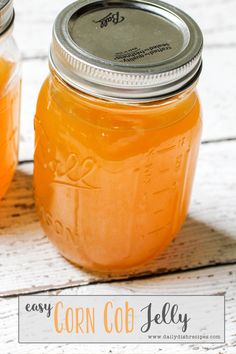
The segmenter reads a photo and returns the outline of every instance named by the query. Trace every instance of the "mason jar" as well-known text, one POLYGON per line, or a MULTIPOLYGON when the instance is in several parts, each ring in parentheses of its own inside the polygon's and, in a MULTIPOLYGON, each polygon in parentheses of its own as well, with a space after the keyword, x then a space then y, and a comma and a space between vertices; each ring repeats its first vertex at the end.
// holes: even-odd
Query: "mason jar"
POLYGON ((129 269, 135 269, 156 256, 169 245, 184 223, 188 209, 197 159, 201 133, 201 110, 196 88, 202 65, 201 57, 203 42, 202 34, 197 24, 181 10, 157 0, 143 1, 104 1, 90 0, 69 5, 59 14, 55 22, 49 61, 50 73, 43 85, 39 95, 35 120, 35 152, 34 181, 37 209, 45 232, 64 257, 79 266, 93 271, 110 272, 125 272, 129 269))
POLYGON ((11 0, 1 0, 0 3, 0 198, 2 198, 7 190, 13 177, 17 163, 18 151, 19 118, 20 112, 20 98, 21 86, 20 63, 20 55, 14 39, 12 35, 14 19, 14 12, 13 5, 11 0))

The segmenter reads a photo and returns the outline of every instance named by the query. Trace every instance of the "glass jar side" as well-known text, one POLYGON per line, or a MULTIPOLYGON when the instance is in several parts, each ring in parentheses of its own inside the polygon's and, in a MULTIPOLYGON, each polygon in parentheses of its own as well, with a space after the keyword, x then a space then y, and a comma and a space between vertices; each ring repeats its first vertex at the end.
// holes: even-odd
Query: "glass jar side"
POLYGON ((43 85, 39 98, 35 120, 36 144, 34 173, 36 200, 42 224, 47 234, 64 256, 74 263, 92 270, 107 271, 119 271, 134 267, 156 256, 169 244, 179 230, 186 216, 190 198, 201 133, 201 116, 199 99, 194 88, 177 97, 165 101, 139 105, 128 105, 105 101, 77 92, 59 80, 54 75, 50 75, 43 85))
POLYGON ((0 122, 1 126, 0 135, 0 198, 3 197, 7 190, 14 174, 17 163, 18 157, 19 131, 20 104, 21 88, 21 73, 20 54, 17 45, 10 31, 9 31, 0 37, 0 122))

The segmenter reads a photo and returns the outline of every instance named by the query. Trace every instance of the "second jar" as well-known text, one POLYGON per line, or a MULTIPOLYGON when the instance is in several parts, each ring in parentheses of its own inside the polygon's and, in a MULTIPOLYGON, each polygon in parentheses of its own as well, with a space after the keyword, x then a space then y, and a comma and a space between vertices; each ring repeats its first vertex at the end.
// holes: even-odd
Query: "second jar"
POLYGON ((201 70, 202 33, 196 23, 187 15, 180 10, 158 1, 143 2, 139 1, 105 2, 92 0, 69 5, 58 17, 55 23, 50 58, 51 73, 44 83, 39 96, 35 121, 36 144, 34 180, 37 207, 44 230, 63 255, 73 263, 91 270, 111 272, 124 272, 145 262, 159 254, 173 239, 185 220, 189 204, 201 133, 201 116, 199 99, 196 93, 196 83, 201 70))
POLYGON ((19 118, 20 112, 21 75, 20 64, 20 55, 14 39, 12 35, 14 20, 14 12, 12 0, 2 0, 0 3, 0 199, 3 197, 7 190, 14 174, 17 163, 18 155, 19 118))

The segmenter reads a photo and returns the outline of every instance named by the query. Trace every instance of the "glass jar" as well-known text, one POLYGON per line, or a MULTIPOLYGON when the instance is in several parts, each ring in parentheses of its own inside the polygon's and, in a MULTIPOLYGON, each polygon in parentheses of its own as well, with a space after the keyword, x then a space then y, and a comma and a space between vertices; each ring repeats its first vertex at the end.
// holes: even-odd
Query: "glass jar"
POLYGON ((69 5, 58 17, 55 23, 50 58, 51 73, 44 83, 39 95, 35 120, 36 147, 35 152, 34 182, 37 208, 43 228, 62 255, 75 264, 90 270, 106 272, 124 272, 146 262, 156 256, 169 245, 182 226, 188 210, 201 134, 201 109, 195 86, 201 70, 202 35, 199 28, 191 18, 181 11, 169 5, 155 1, 148 3, 123 1, 114 5, 112 1, 92 1, 69 5), (159 35, 159 43, 154 40, 156 28, 159 35))
POLYGON ((11 0, 2 0, 0 3, 0 127, 0 199, 4 195, 8 188, 14 174, 17 163, 18 149, 18 141, 19 125, 21 80, 20 71, 20 55, 12 34, 14 19, 14 12, 12 2, 11 0))

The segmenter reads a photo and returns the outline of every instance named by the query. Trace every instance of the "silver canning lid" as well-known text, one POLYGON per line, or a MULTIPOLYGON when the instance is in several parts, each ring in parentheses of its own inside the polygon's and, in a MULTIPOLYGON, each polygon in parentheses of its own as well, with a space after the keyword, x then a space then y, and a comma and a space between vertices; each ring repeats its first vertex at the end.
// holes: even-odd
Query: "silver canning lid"
POLYGON ((64 81, 77 89, 95 96, 113 100, 136 102, 143 101, 149 101, 171 96, 181 91, 193 83, 200 74, 202 61, 201 56, 203 41, 201 30, 191 17, 175 7, 157 0, 146 1, 122 0, 88 0, 84 1, 78 1, 65 8, 57 17, 54 25, 52 42, 50 54, 50 65, 64 81))
POLYGON ((14 13, 13 4, 13 0, 0 0, 0 35, 1 35, 8 30, 11 26, 14 20, 14 13))

